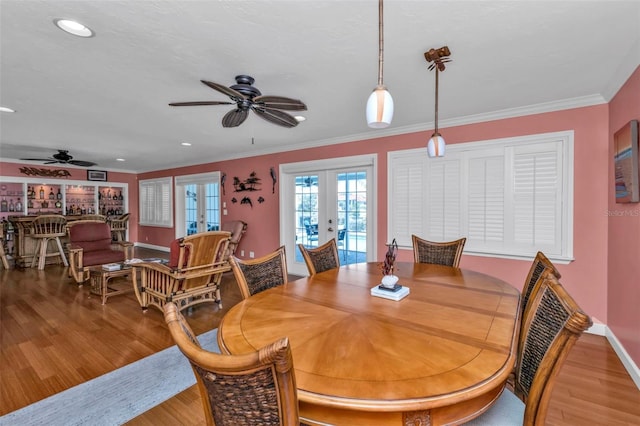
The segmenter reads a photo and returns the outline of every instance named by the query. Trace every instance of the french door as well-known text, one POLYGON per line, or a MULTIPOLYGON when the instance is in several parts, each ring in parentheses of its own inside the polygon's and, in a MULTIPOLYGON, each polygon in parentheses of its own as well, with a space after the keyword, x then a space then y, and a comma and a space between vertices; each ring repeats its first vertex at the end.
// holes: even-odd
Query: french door
POLYGON ((205 174, 182 176, 176 177, 176 236, 180 237, 202 232, 220 229, 220 201, 219 172, 205 174))
POLYGON ((369 156, 359 156, 346 158, 291 164, 281 166, 281 237, 286 248, 289 272, 305 276, 308 272, 297 244, 312 248, 323 244, 332 238, 336 239, 341 264, 361 263, 375 258, 374 247, 375 238, 373 184, 375 157, 369 156))

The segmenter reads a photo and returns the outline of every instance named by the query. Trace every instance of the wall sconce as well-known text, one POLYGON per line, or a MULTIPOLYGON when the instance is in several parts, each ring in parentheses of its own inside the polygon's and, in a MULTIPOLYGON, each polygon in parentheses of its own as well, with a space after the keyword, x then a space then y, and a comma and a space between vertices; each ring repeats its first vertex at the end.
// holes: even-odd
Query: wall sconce
POLYGON ((428 157, 442 157, 445 153, 445 141, 438 131, 438 101, 439 95, 438 91, 439 83, 439 72, 444 71, 445 69, 445 63, 452 61, 448 57, 451 53, 447 46, 444 46, 438 49, 431 49, 423 54, 428 62, 433 62, 428 69, 431 70, 435 69, 435 125, 434 132, 428 142, 427 147, 428 157))

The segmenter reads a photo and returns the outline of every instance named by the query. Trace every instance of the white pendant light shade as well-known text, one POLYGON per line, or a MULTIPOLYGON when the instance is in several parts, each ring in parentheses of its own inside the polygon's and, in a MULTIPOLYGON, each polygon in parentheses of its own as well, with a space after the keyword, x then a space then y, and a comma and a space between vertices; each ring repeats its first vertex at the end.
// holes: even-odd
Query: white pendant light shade
POLYGON ((377 87, 371 94, 368 99, 366 109, 366 117, 369 128, 385 128, 390 125, 393 117, 394 105, 393 100, 389 92, 383 87, 377 87))
POLYGON ((445 155, 445 142, 443 137, 438 134, 434 134, 429 140, 427 145, 428 155, 430 157, 441 157, 445 155))

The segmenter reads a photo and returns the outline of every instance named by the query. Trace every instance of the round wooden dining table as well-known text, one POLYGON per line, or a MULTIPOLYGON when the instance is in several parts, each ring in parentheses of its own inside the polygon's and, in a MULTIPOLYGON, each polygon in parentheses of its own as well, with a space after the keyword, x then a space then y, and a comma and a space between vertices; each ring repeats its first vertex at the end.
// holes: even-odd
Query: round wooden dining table
POLYGON ((474 271, 431 264, 398 263, 395 272, 400 284, 409 288, 410 294, 398 301, 372 296, 369 290, 379 284, 382 276, 378 262, 344 266, 285 284, 254 295, 235 306, 225 315, 219 327, 218 342, 223 352, 237 354, 253 351, 284 336, 288 337, 292 348, 301 419, 305 423, 315 425, 434 425, 463 423, 487 409, 499 396, 514 365, 517 343, 519 291, 500 279, 474 271))

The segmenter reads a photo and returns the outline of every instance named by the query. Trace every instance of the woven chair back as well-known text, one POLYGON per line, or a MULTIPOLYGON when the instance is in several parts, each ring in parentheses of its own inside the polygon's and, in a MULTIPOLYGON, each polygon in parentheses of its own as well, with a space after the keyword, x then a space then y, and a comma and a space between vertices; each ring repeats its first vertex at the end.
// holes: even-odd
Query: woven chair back
POLYGON ((242 260, 233 256, 230 257, 230 264, 244 300, 250 296, 271 288, 287 283, 288 277, 285 248, 286 247, 282 246, 275 251, 260 258, 248 260, 242 260))
POLYGON ((412 235, 413 248, 414 252, 414 261, 417 263, 426 263, 443 265, 448 266, 458 267, 466 240, 466 238, 463 238, 448 242, 436 242, 430 241, 420 238, 415 235, 412 235))
POLYGON ((553 386, 558 373, 571 348, 582 333, 592 325, 591 318, 585 314, 558 280, 551 270, 543 271, 541 286, 530 302, 531 306, 522 320, 523 324, 520 341, 515 380, 515 393, 525 404, 525 414, 524 425, 536 425, 544 423, 553 386))
POLYGON ((320 246, 315 248, 307 248, 302 244, 298 244, 298 247, 304 258, 310 276, 311 276, 324 271, 340 267, 339 255, 338 254, 336 239, 334 238, 320 246))
POLYGON ((292 354, 288 339, 283 338, 254 352, 241 355, 225 355, 209 352, 201 348, 196 336, 174 303, 168 303, 164 306, 165 318, 171 334, 180 350, 190 361, 199 389, 208 425, 225 426, 240 426, 261 425, 288 426, 300 424, 297 393, 292 354))
POLYGON ((67 221, 65 217, 61 215, 42 215, 34 219, 31 225, 31 237, 56 237, 65 236, 67 232, 67 221))
POLYGON ((521 294, 520 309, 520 316, 523 318, 529 300, 534 296, 542 281, 542 274, 549 269, 555 275, 557 279, 561 279, 561 275, 551 261, 543 253, 539 251, 533 261, 526 280, 521 294))

